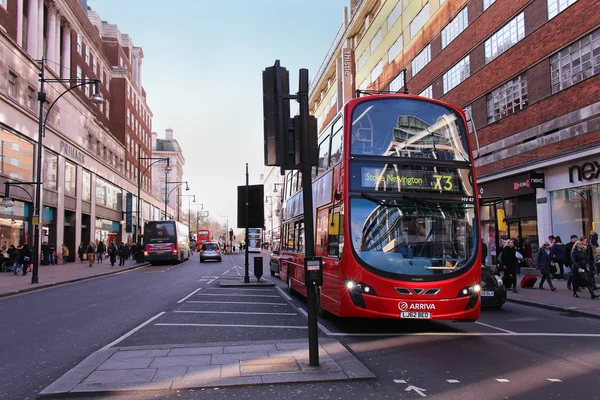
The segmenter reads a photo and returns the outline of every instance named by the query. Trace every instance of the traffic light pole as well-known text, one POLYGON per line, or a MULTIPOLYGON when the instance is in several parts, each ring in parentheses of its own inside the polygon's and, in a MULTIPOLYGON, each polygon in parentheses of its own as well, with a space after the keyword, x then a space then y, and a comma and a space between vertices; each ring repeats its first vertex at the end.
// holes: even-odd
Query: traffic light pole
POLYGON ((246 177, 245 200, 245 243, 244 247, 245 253, 245 268, 244 283, 250 283, 249 276, 249 251, 248 253, 249 235, 248 228, 249 224, 248 219, 249 207, 248 192, 249 180, 248 163, 246 163, 246 177))

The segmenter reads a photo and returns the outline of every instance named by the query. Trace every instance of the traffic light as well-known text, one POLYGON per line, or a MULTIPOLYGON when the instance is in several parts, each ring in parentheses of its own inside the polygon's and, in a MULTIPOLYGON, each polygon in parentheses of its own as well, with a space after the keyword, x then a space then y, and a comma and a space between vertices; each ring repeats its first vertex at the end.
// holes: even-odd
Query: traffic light
POLYGON ((266 68, 263 72, 263 102, 264 124, 264 158, 266 166, 283 166, 289 163, 286 155, 289 151, 288 127, 290 118, 289 103, 289 98, 283 98, 289 96, 289 74, 286 68, 280 66, 278 59, 274 66, 266 68))

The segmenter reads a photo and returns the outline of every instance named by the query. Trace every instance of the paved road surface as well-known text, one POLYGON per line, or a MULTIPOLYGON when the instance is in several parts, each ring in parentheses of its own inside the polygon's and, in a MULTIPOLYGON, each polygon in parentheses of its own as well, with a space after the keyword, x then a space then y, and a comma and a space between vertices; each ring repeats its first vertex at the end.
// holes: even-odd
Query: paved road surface
MULTIPOLYGON (((238 288, 219 288, 218 276, 242 274, 243 256, 225 256, 223 262, 200 264, 196 258, 175 268, 154 267, 0 300, 0 331, 10 333, 0 344, 3 361, 0 367, 0 397, 9 399, 30 398, 94 351, 120 338, 119 346, 184 342, 203 343, 218 341, 271 340, 306 336, 305 302, 300 298, 286 296, 284 283, 273 277, 277 287, 249 291, 238 288), (153 317, 157 317, 127 337, 121 337, 153 317)), ((595 320, 508 303, 501 311, 484 311, 479 323, 403 323, 399 321, 321 320, 321 336, 329 335, 345 344, 378 378, 372 381, 230 388, 202 391, 204 399, 296 398, 347 399, 350 393, 356 399, 370 398, 513 399, 583 399, 600 398, 600 324, 595 320)), ((139 393, 110 398, 123 399, 172 398, 173 394, 139 393)), ((199 397, 195 391, 177 392, 177 398, 191 399, 199 397)))

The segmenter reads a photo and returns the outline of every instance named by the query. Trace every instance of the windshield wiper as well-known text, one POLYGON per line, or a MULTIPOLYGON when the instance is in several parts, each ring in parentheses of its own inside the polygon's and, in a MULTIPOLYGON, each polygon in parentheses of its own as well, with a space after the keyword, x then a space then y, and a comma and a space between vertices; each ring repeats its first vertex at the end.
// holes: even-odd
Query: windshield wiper
MULTIPOLYGON (((438 204, 438 202, 427 200, 422 199, 417 197, 419 195, 404 194, 400 194, 402 195, 398 197, 396 196, 392 197, 392 200, 399 198, 405 200, 413 201, 423 205, 427 205, 438 204)), ((387 202, 387 200, 379 199, 366 192, 361 192, 360 195, 365 198, 378 204, 385 207, 397 207, 401 204, 387 202)))
POLYGON ((380 205, 388 207, 395 207, 395 205, 390 204, 385 201, 386 200, 381 200, 365 192, 361 192, 360 194, 361 196, 380 205))

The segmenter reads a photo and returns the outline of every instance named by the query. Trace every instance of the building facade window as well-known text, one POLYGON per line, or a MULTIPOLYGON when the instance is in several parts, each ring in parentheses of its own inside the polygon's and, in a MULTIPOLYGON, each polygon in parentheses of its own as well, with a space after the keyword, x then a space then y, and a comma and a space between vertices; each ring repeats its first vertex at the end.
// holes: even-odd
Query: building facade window
POLYGON ((33 111, 35 106, 36 94, 36 90, 30 87, 28 87, 27 96, 27 107, 28 109, 33 111))
POLYGON ((419 13, 418 13, 410 24, 410 31, 411 39, 415 37, 418 32, 425 26, 430 17, 430 8, 429 3, 426 3, 419 13))
POLYGON ((404 73, 401 72, 401 73, 392 80, 389 85, 389 91, 392 92, 397 92, 404 87, 404 73))
POLYGON ((488 63, 503 53, 524 38, 525 34, 524 21, 524 13, 520 13, 517 17, 514 18, 493 34, 489 39, 485 41, 485 62, 488 63))
POLYGON ((556 93, 578 83, 583 80, 599 73, 600 73, 600 29, 598 29, 550 57, 551 69, 552 94, 556 93))
POLYGON ((90 65, 90 50, 88 45, 86 43, 85 48, 85 61, 86 65, 90 65))
POLYGON ((44 149, 43 160, 43 176, 44 190, 48 190, 57 191, 58 166, 58 156, 44 149))
POLYGON ((97 205, 109 208, 113 210, 120 211, 122 210, 122 190, 115 186, 102 179, 97 177, 96 180, 96 205, 97 205))
POLYGON ((33 177, 33 154, 34 148, 33 144, 26 141, 15 135, 0 128, 0 174, 8 176, 13 179, 24 181, 31 181, 33 177), (11 160, 17 160, 16 166, 11 160))
POLYGON ((430 98, 433 98, 432 90, 432 86, 431 85, 426 88, 420 93, 419 92, 419 96, 430 98))
POLYGON ((578 0, 547 0, 548 19, 550 20, 570 6, 578 0))
POLYGON ((403 49, 403 37, 401 34, 400 36, 390 48, 389 47, 388 54, 388 63, 391 63, 399 56, 403 49))
POLYGON ((411 62, 412 70, 412 75, 413 77, 430 62, 431 58, 431 47, 429 43, 411 62))
POLYGON ((17 75, 9 70, 8 75, 8 93, 10 97, 16 98, 17 96, 17 75))
POLYGON ((76 197, 77 192, 76 189, 76 166, 69 162, 65 162, 65 194, 72 197, 76 197))
POLYGON ((387 19, 387 24, 388 30, 392 27, 397 20, 398 20, 402 13, 402 1, 397 1, 397 3, 393 10, 390 13, 387 19))
POLYGON ((82 53, 82 37, 78 34, 77 33, 76 45, 76 49, 77 53, 81 55, 82 53))
POLYGON ((506 83, 487 95, 487 105, 488 123, 493 123, 522 109, 528 105, 527 86, 527 82, 525 78, 520 76, 506 83))
MULTIPOLYGON (((83 74, 82 70, 80 66, 77 66, 76 69, 76 77, 78 81, 82 81, 83 79, 83 74)), ((83 88, 82 89, 83 91, 83 88)))
POLYGON ((492 5, 495 1, 496 0, 483 0, 483 7, 484 11, 492 5))
POLYGON ((366 49, 361 55, 358 60, 357 63, 357 71, 361 70, 364 65, 366 62, 368 55, 367 57, 366 49))
POLYGON ((381 29, 379 29, 373 38, 370 43, 370 51, 372 55, 375 51, 377 47, 381 42, 382 38, 382 33, 381 29))
POLYGON ((383 66, 383 60, 380 60, 376 66, 375 66, 371 72, 371 81, 372 83, 376 81, 378 79, 382 72, 383 66))
POLYGON ((105 100, 104 106, 105 108, 105 112, 106 118, 109 118, 110 112, 110 105, 108 100, 105 100))
POLYGON ((468 20, 467 7, 465 7, 452 19, 442 31, 441 33, 442 49, 444 48, 451 42, 461 33, 468 27, 468 20))
MULTIPOLYGON (((90 97, 90 86, 91 85, 87 84, 85 85, 84 86, 84 92, 86 97, 90 97)), ((84 80, 88 80, 89 79, 86 75, 84 78, 84 80)))
POLYGON ((98 70, 97 59, 95 55, 93 53, 92 55, 92 65, 93 71, 98 77, 98 70))
POLYGON ((82 200, 90 202, 91 200, 91 173, 85 170, 83 170, 82 177, 82 200))
POLYGON ((456 64, 446 72, 443 76, 443 89, 445 94, 451 90, 465 80, 470 76, 470 68, 469 55, 468 55, 456 64))

